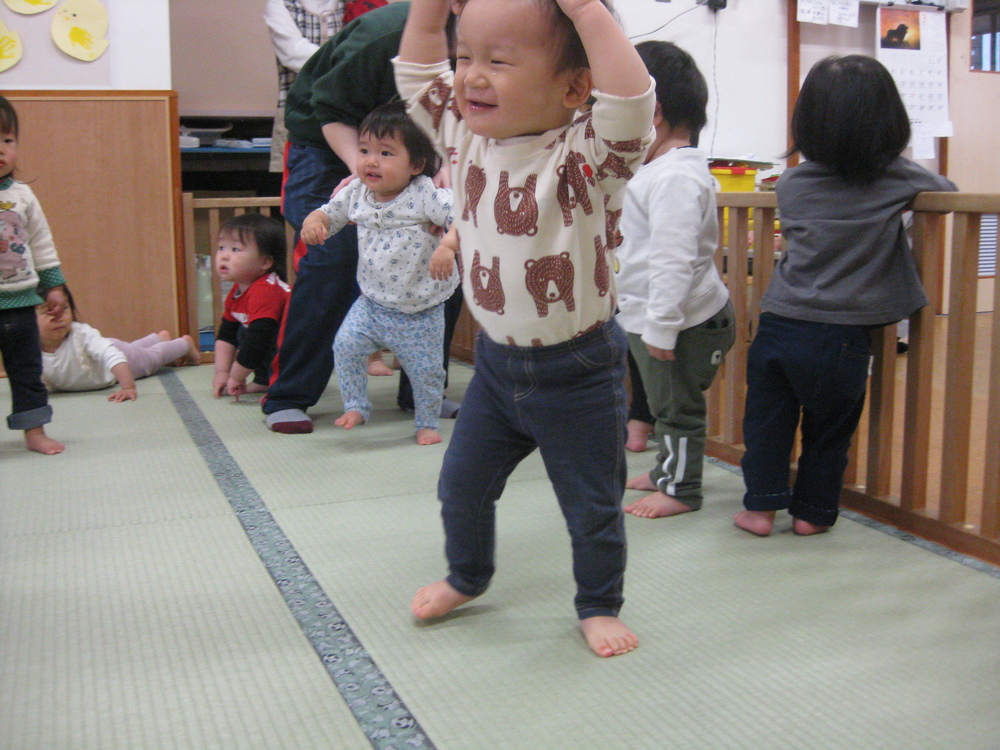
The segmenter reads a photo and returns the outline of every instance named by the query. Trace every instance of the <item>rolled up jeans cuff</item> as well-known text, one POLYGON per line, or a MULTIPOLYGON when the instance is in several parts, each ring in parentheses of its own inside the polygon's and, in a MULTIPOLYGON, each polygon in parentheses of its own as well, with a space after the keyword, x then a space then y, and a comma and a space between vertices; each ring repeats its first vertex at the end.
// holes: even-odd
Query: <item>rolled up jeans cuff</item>
POLYGON ((49 403, 44 406, 26 411, 19 412, 9 415, 7 419, 8 428, 12 430, 26 430, 41 426, 51 422, 53 410, 49 403))

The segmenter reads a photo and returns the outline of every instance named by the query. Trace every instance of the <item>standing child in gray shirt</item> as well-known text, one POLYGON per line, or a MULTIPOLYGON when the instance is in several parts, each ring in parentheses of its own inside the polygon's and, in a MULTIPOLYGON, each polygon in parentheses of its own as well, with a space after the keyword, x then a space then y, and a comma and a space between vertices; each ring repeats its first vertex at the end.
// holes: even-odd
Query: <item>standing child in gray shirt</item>
POLYGON ((951 181, 933 174, 900 155, 910 139, 909 119, 891 75, 875 58, 851 55, 818 61, 804 81, 792 119, 793 147, 809 160, 783 173, 776 187, 785 249, 761 302, 762 311, 758 331, 748 353, 743 468, 746 490, 744 510, 735 515, 736 526, 762 537, 771 533, 776 511, 786 509, 793 517, 793 531, 800 536, 825 532, 835 523, 849 446, 863 410, 868 374, 871 330, 906 318, 927 304, 904 231, 902 213, 918 192, 957 190, 951 181), (794 487, 789 485, 791 451, 801 418, 802 446, 794 487))

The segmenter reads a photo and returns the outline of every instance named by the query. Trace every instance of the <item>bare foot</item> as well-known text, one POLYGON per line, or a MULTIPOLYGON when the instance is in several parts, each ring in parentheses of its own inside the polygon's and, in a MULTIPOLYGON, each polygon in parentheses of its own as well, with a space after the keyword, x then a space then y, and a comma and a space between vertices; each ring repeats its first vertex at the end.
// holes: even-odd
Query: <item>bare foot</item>
POLYGON ((393 374, 393 370, 386 365, 385 364, 381 352, 375 352, 369 359, 367 369, 368 374, 374 376, 389 376, 393 374))
POLYGON ((638 638, 619 618, 610 616, 596 616, 580 620, 581 628, 588 645, 595 654, 601 657, 609 657, 623 654, 634 650, 638 645, 638 638))
MULTIPOLYGON (((185 334, 182 338, 188 343, 188 351, 187 355, 183 360, 184 364, 192 366, 199 365, 201 360, 200 351, 198 345, 190 335, 185 334)), ((252 392, 248 385, 247 392, 252 392)))
POLYGON ((653 430, 653 426, 639 420, 633 419, 628 421, 627 426, 627 439, 624 447, 631 452, 644 452, 647 448, 648 439, 653 430))
POLYGON ((365 420, 359 412, 352 410, 346 412, 334 422, 335 425, 340 426, 346 429, 350 429, 360 424, 363 424, 365 420))
POLYGON ((806 536, 824 533, 828 531, 832 527, 826 526, 818 526, 804 520, 797 518, 793 519, 793 530, 795 534, 802 536, 806 536))
POLYGON ((756 511, 744 510, 734 514, 734 522, 736 526, 753 534, 764 537, 769 535, 773 528, 775 513, 774 511, 756 511))
POLYGON ((428 619, 442 617, 458 607, 476 598, 461 594, 456 590, 445 580, 441 580, 421 588, 416 593, 411 603, 411 610, 414 616, 420 619, 428 619))
POLYGON ((162 341, 169 341, 173 339, 173 337, 168 330, 162 330, 157 333, 158 338, 162 341))
POLYGON ((30 450, 47 455, 53 455, 61 453, 65 450, 64 444, 50 438, 46 435, 42 426, 41 426, 24 431, 27 446, 30 450))
POLYGON ((267 386, 254 382, 250 383, 246 383, 244 393, 266 393, 267 389, 267 386))
POLYGON ((442 442, 442 437, 437 430, 430 428, 422 428, 417 430, 416 435, 416 441, 418 445, 430 445, 442 442))
POLYGON ((648 518, 655 518, 671 516, 691 512, 694 508, 662 492, 657 491, 638 500, 625 507, 624 511, 637 517, 648 518))
POLYGON ((626 489, 649 491, 655 491, 659 488, 650 480, 649 472, 647 472, 626 482, 626 489))

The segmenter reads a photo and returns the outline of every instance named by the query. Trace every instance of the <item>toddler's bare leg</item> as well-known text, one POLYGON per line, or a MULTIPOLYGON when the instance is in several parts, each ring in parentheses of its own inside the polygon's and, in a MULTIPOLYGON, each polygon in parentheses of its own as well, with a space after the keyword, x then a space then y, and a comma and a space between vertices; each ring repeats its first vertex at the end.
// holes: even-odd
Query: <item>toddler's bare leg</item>
POLYGON ((362 414, 354 410, 350 410, 345 412, 342 416, 335 420, 334 424, 342 427, 346 429, 350 429, 360 424, 363 424, 365 420, 362 414))
POLYGON ((648 439, 653 430, 653 426, 647 423, 636 419, 632 419, 627 422, 627 439, 624 447, 631 452, 643 452, 647 450, 648 439))
POLYGON ((773 529, 775 511, 756 511, 744 510, 734 514, 734 522, 736 526, 758 536, 768 536, 773 529))
POLYGON ((416 433, 416 440, 418 445, 430 445, 442 442, 442 437, 437 430, 430 428, 419 428, 416 433))
POLYGON ((611 616, 594 616, 580 621, 582 631, 588 645, 595 654, 604 658, 623 654, 634 650, 638 645, 638 638, 619 618, 611 616))
POLYGON ((421 588, 416 593, 411 603, 411 612, 419 619, 428 619, 441 617, 449 613, 456 608, 470 601, 476 597, 463 595, 452 587, 446 580, 441 580, 421 588))
POLYGON ((51 438, 46 435, 42 426, 38 426, 24 431, 27 446, 30 450, 47 455, 54 455, 62 452, 66 449, 63 444, 51 438))

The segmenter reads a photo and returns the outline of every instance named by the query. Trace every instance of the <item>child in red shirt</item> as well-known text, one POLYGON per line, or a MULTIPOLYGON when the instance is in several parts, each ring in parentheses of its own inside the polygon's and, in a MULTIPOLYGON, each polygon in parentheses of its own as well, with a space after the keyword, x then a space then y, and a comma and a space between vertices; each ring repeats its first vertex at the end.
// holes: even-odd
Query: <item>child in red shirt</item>
POLYGON ((213 379, 213 391, 216 399, 226 394, 236 398, 245 393, 262 393, 266 391, 270 375, 270 365, 277 351, 277 339, 290 294, 290 288, 283 278, 286 250, 285 230, 279 221, 256 213, 246 213, 234 217, 220 227, 214 265, 220 279, 233 285, 225 300, 223 317, 218 330, 215 346, 215 375, 213 379), (247 379, 253 373, 254 381, 247 384, 247 379))

